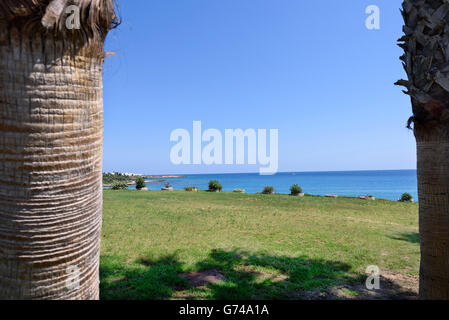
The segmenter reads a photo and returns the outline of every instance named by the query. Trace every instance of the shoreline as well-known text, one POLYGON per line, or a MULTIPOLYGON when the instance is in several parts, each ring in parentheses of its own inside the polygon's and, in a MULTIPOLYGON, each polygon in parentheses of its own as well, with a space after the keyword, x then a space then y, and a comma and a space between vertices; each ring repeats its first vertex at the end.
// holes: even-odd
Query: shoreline
MULTIPOLYGON (((311 195, 337 195, 353 197, 367 197, 372 195, 380 199, 386 199, 390 201, 397 201, 405 193, 411 194, 414 199, 418 199, 416 187, 416 175, 413 169, 403 169, 398 171, 394 170, 388 171, 362 171, 318 173, 281 173, 275 176, 262 176, 250 173, 242 174, 206 174, 178 175, 174 174, 158 175, 142 175, 149 189, 158 190, 160 184, 162 189, 164 183, 169 183, 175 190, 184 190, 184 187, 190 187, 195 186, 202 190, 208 190, 208 181, 217 180, 223 185, 226 192, 231 192, 237 189, 243 189, 248 193, 256 194, 261 192, 263 186, 273 186, 277 193, 284 194, 289 194, 291 185, 298 184, 311 195)), ((127 184, 129 189, 133 188, 135 177, 131 177, 131 181, 127 184)), ((110 188, 110 184, 105 186, 110 188)))
MULTIPOLYGON (((147 184, 160 183, 164 183, 169 181, 167 180, 145 180, 144 182, 147 184)), ((129 186, 131 186, 136 184, 136 181, 132 181, 125 183, 129 186)), ((104 184, 103 187, 110 188, 114 185, 112 184, 104 184)))
MULTIPOLYGON (((405 203, 414 203, 418 205, 419 201, 408 201, 392 200, 381 198, 370 199, 364 196, 351 196, 329 195, 322 195, 304 194, 304 196, 296 196, 288 193, 284 193, 264 194, 260 192, 255 193, 241 192, 224 191, 218 192, 212 192, 208 190, 198 190, 196 193, 210 193, 214 194, 215 193, 229 194, 252 195, 259 195, 274 196, 278 195, 283 196, 289 196, 297 198, 315 198, 338 199, 344 199, 361 200, 369 202, 372 201, 383 201, 405 203)), ((178 192, 195 193, 195 192, 190 192, 183 190, 173 190, 169 191, 157 190, 145 190, 145 192, 178 192)), ((105 189, 102 190, 119 191, 133 191, 140 192, 143 190, 127 189, 117 190, 105 189)))

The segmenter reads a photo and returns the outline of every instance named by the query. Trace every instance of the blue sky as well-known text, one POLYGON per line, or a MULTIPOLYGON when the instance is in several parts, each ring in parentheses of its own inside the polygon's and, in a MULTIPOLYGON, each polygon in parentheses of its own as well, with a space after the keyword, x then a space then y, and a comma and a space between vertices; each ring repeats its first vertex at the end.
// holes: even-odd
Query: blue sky
POLYGON ((405 76, 399 58, 401 51, 395 42, 401 35, 400 0, 326 0, 320 1, 298 0, 141 0, 125 1, 120 2, 123 24, 108 37, 107 49, 117 54, 106 59, 104 78, 105 138, 104 151, 104 170, 154 174, 189 173, 257 172, 259 167, 252 165, 237 166, 173 165, 170 161, 170 151, 174 144, 170 140, 170 133, 179 127, 192 131, 192 121, 201 120, 204 128, 226 129, 247 128, 279 129, 279 171, 316 171, 394 169, 412 169, 416 167, 415 144, 412 132, 404 127, 411 112, 409 99, 392 83, 405 76), (381 30, 368 30, 365 26, 367 5, 379 5, 381 30))

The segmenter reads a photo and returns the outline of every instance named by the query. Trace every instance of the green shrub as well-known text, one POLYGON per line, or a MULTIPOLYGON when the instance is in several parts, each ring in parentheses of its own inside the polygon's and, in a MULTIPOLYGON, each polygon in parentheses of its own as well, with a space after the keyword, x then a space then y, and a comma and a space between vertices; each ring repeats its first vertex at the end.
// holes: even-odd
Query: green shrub
POLYGON ((302 188, 297 184, 293 184, 295 185, 291 186, 290 190, 292 195, 298 195, 302 193, 302 188))
POLYGON ((236 193, 245 193, 245 190, 243 189, 234 189, 233 192, 236 193))
POLYGON ((213 192, 217 192, 218 190, 218 192, 222 190, 222 185, 216 180, 213 180, 209 181, 209 191, 213 192))
POLYGON ((265 186, 262 192, 262 194, 274 194, 274 187, 272 186, 265 186))
POLYGON ((142 178, 144 177, 138 177, 136 180, 136 189, 139 190, 140 190, 146 187, 146 184, 144 179, 142 178))
POLYGON ((103 173, 103 184, 106 185, 112 185, 116 182, 127 183, 132 183, 136 180, 136 176, 127 175, 120 173, 116 172, 114 173, 103 173))
POLYGON ((113 190, 122 190, 127 188, 128 186, 128 184, 121 182, 114 182, 111 188, 113 190))
POLYGON ((190 191, 191 192, 198 191, 198 187, 187 187, 183 189, 186 191, 190 191))
POLYGON ((408 193, 403 193, 405 194, 402 194, 400 201, 403 202, 411 202, 413 199, 412 195, 408 193))

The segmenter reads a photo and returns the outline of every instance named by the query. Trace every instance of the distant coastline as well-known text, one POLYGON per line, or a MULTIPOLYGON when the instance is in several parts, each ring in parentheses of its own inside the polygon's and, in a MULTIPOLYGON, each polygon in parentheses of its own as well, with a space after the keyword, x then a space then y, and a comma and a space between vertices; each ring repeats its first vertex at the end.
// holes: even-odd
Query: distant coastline
POLYGON ((176 178, 182 178, 186 176, 180 175, 143 175, 142 177, 145 179, 159 179, 176 178))
MULTIPOLYGON (((409 193, 418 202, 417 181, 416 169, 403 169, 401 170, 369 170, 301 172, 281 172, 272 176, 262 176, 257 173, 228 173, 206 174, 184 174, 138 175, 144 178, 148 190, 160 190, 168 185, 175 190, 183 190, 189 187, 195 187, 201 190, 207 190, 209 181, 218 180, 223 186, 223 191, 230 192, 237 189, 244 189, 246 193, 260 193, 265 186, 273 186, 276 193, 286 194, 290 193, 290 187, 295 184, 301 186, 305 193, 322 196, 329 195, 338 195, 344 197, 367 197, 372 196, 378 199, 397 201, 403 193, 409 193)), ((125 180, 121 181, 130 189, 134 189, 136 176, 124 176, 119 174, 115 176, 125 180)), ((104 188, 112 187, 111 181, 104 181, 104 188)))
MULTIPOLYGON (((163 183, 167 183, 169 181, 167 180, 145 180, 145 184, 163 183)), ((136 184, 136 181, 133 180, 133 181, 126 182, 125 184, 129 185, 127 186, 132 186, 136 184)), ((109 188, 113 186, 113 184, 104 184, 103 187, 109 188)), ((172 177, 171 176, 166 178, 182 178, 177 176, 172 177)), ((144 179, 150 179, 145 177, 144 179)))
POLYGON ((182 178, 185 176, 179 175, 146 175, 129 173, 111 172, 103 172, 103 188, 111 188, 115 185, 120 184, 126 186, 131 186, 136 184, 136 181, 139 177, 144 179, 146 184, 166 183, 170 182, 165 179, 173 179, 182 178))
MULTIPOLYGON (((145 179, 154 178, 147 183, 148 190, 160 190, 168 183, 176 190, 183 190, 187 187, 196 187, 200 190, 207 190, 209 180, 217 180, 222 184, 224 192, 232 192, 236 189, 244 189, 246 193, 260 193, 265 186, 273 186, 276 193, 289 194, 291 185, 298 184, 305 193, 322 196, 329 195, 338 195, 342 197, 365 197, 371 195, 378 199, 397 201, 403 193, 410 193, 416 201, 418 201, 416 169, 404 169, 402 170, 370 170, 348 171, 306 172, 284 172, 271 176, 262 176, 257 173, 236 173, 169 175, 144 175, 145 179), (155 179, 163 180, 158 183, 155 179)), ((133 190, 133 185, 128 188, 133 190)))

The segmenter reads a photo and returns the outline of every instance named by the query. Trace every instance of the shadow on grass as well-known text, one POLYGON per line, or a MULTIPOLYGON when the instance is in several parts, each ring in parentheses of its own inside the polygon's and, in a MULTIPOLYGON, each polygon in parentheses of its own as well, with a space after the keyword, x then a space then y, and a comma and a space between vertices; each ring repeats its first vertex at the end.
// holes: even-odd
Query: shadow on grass
POLYGON ((140 300, 144 299, 155 300, 159 300, 171 298, 176 291, 186 289, 188 285, 187 281, 180 277, 182 271, 181 264, 175 255, 168 255, 156 260, 147 257, 143 257, 139 259, 133 264, 128 264, 120 258, 112 256, 102 256, 100 270, 100 291, 101 299, 111 300, 140 300))
POLYGON ((415 233, 403 233, 395 236, 391 236, 390 238, 395 240, 406 241, 411 243, 418 244, 420 243, 420 238, 419 233, 413 232, 415 233))
POLYGON ((253 254, 243 251, 212 250, 208 258, 197 264, 197 270, 216 269, 223 273, 226 280, 222 283, 209 285, 210 297, 217 300, 230 299, 234 300, 243 299, 285 299, 297 297, 297 292, 333 285, 335 281, 344 277, 350 269, 349 265, 339 262, 311 259, 307 257, 297 257, 277 256, 260 253, 253 254))
MULTIPOLYGON (((226 300, 256 299, 263 300, 290 299, 345 299, 364 298, 364 292, 366 276, 353 274, 349 265, 341 262, 318 259, 311 259, 305 256, 299 257, 276 256, 263 253, 252 254, 244 251, 233 250, 229 251, 215 249, 211 251, 206 259, 196 264, 193 270, 195 274, 210 274, 219 273, 221 281, 213 281, 203 286, 195 286, 194 282, 186 280, 186 275, 182 267, 183 263, 174 254, 157 259, 143 257, 131 264, 126 264, 118 258, 107 256, 102 256, 100 273, 101 281, 101 299, 201 299, 226 300)), ((399 292, 400 286, 389 280, 387 284, 392 296, 399 292)), ((373 295, 387 300, 391 296, 383 296, 380 292, 373 295)))

